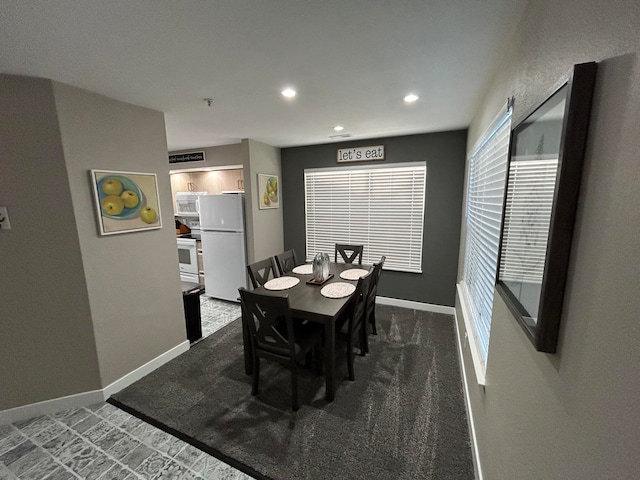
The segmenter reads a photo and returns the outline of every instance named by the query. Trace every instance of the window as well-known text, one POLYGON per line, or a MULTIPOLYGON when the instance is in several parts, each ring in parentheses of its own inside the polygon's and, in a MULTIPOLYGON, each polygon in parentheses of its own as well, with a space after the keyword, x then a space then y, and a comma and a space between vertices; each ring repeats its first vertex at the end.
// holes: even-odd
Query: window
POLYGON ((512 110, 508 108, 507 113, 495 120, 489 130, 469 156, 469 166, 467 190, 465 247, 463 273, 460 287, 463 306, 467 311, 465 318, 470 339, 472 355, 475 351, 474 362, 477 374, 480 366, 483 379, 487 359, 499 244, 501 220, 503 206, 512 110))
POLYGON ((345 167, 305 170, 306 260, 310 261, 319 252, 333 254, 335 243, 364 244, 363 262, 369 264, 379 261, 382 255, 386 256, 384 269, 421 273, 426 177, 426 162, 397 164, 393 166, 345 167))

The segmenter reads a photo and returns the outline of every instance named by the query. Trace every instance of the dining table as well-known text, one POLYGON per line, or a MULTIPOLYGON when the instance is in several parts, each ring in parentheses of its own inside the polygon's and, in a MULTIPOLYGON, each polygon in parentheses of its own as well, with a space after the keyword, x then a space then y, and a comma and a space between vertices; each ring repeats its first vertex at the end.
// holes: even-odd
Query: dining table
MULTIPOLYGON (((353 280, 342 278, 341 274, 347 270, 353 269, 370 270, 370 265, 335 263, 331 262, 329 266, 330 278, 321 284, 313 283, 313 274, 289 272, 283 276, 298 278, 299 282, 290 288, 279 290, 271 290, 263 286, 256 288, 255 292, 266 295, 281 296, 287 295, 294 320, 315 322, 323 325, 325 334, 324 358, 325 390, 325 399, 330 402, 335 399, 335 365, 336 339, 335 330, 336 322, 347 308, 353 296, 353 292, 341 298, 329 298, 321 293, 322 288, 332 283, 341 282, 356 285, 357 279, 353 280)), ((248 330, 243 323, 245 370, 247 374, 252 374, 252 355, 248 330)))

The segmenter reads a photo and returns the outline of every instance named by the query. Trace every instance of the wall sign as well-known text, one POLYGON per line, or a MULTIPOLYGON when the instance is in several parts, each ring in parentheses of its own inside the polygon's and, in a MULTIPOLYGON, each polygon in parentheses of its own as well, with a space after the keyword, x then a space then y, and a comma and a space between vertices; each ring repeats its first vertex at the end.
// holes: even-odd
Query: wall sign
POLYGON ((169 155, 169 163, 171 164, 187 162, 204 161, 205 159, 205 151, 198 151, 196 152, 190 152, 181 154, 177 154, 169 155))
POLYGON ((376 146, 355 147, 337 150, 337 163, 362 161, 383 160, 385 155, 384 149, 384 145, 374 145, 376 146))

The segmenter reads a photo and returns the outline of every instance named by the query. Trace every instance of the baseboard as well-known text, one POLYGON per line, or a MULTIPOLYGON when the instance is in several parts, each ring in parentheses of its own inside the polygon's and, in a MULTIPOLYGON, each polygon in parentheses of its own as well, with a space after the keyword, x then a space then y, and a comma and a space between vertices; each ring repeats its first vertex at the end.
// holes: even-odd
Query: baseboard
POLYGON ((104 395, 104 400, 142 378, 161 366, 185 352, 189 350, 190 343, 187 339, 185 341, 129 373, 109 385, 103 389, 104 395))
POLYGON ((483 476, 480 459, 473 413, 470 399, 467 374, 464 363, 462 339, 460 333, 457 315, 454 308, 454 313, 456 329, 456 334, 459 358, 460 365, 463 378, 463 386, 465 397, 465 403, 471 438, 472 454, 474 462, 476 476, 476 480, 483 480, 483 476))
POLYGON ((42 415, 60 412, 68 409, 80 407, 97 403, 104 400, 102 390, 95 390, 93 391, 80 393, 17 407, 11 409, 0 411, 0 425, 17 422, 42 415))
POLYGON ((424 311, 430 311, 436 313, 455 315, 455 309, 454 307, 431 304, 407 300, 376 296, 376 303, 387 305, 424 311))
POLYGON ((42 415, 55 413, 74 408, 78 408, 104 401, 112 395, 135 382, 189 349, 189 340, 185 341, 124 376, 103 389, 90 391, 52 399, 0 411, 0 425, 17 422, 42 415))

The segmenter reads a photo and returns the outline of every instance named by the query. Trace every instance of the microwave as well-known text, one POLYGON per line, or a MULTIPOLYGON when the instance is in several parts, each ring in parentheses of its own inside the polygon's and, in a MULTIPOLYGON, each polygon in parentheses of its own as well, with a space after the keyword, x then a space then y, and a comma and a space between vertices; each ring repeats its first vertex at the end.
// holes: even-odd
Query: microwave
POLYGON ((208 194, 206 192, 176 192, 176 215, 180 216, 189 217, 187 216, 195 217, 199 216, 199 196, 208 194))

